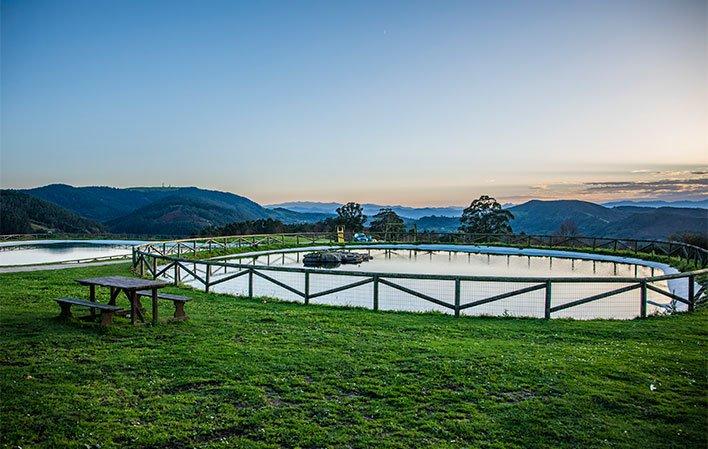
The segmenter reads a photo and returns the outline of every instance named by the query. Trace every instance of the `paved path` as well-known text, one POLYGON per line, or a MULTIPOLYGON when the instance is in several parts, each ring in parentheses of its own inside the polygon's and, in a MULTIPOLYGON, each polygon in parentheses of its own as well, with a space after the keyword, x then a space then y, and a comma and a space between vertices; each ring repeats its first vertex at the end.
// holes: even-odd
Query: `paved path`
POLYGON ((0 274, 5 273, 28 272, 48 270, 55 270, 71 268, 75 268, 107 265, 125 263, 131 259, 122 259, 120 260, 111 260, 94 262, 76 263, 61 263, 51 264, 29 265, 4 267, 0 267, 0 274))

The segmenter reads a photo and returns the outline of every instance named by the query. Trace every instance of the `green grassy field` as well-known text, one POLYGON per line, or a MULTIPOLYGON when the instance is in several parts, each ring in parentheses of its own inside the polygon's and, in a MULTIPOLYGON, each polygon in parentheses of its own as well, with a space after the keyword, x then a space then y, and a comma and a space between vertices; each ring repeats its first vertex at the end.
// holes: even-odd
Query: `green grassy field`
MULTIPOLYGON (((291 304, 172 289, 195 297, 187 306, 191 320, 133 327, 121 317, 107 330, 87 321, 58 322, 55 297, 66 294, 86 296, 86 290, 73 284, 73 279, 87 276, 129 273, 127 264, 99 267, 0 275, 0 393, 0 444, 6 447, 147 447, 151 448, 406 447, 704 447, 708 444, 706 433, 708 313, 702 309, 693 314, 628 321, 581 321, 496 318, 459 318, 438 314, 380 313, 365 310, 291 304)), ((161 306, 163 318, 172 305, 165 302, 161 306)))

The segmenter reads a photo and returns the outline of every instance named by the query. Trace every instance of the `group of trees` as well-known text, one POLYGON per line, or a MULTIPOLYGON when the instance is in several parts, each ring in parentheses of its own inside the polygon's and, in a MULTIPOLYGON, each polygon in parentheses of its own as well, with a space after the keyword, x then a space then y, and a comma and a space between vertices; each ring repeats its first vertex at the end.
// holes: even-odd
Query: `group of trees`
MULTIPOLYGON (((460 231, 467 233, 479 233, 502 234, 512 233, 510 222, 514 217, 512 213, 504 209, 494 198, 484 195, 472 202, 463 212, 460 222, 460 231)), ((405 221, 390 208, 382 208, 373 218, 369 227, 370 232, 381 233, 396 233, 405 232, 405 221)), ((336 224, 345 226, 345 228, 353 232, 363 231, 367 219, 360 204, 351 202, 337 209, 336 224)))
MULTIPOLYGON (((235 222, 224 226, 207 228, 202 231, 202 235, 233 235, 300 232, 317 232, 330 231, 338 226, 344 226, 348 233, 360 232, 365 230, 368 217, 364 215, 362 205, 353 201, 343 205, 336 210, 337 216, 315 223, 287 224, 271 218, 252 221, 235 222)), ((487 233, 498 234, 511 233, 512 229, 509 223, 514 217, 509 211, 502 209, 501 205, 493 198, 488 196, 482 196, 478 199, 474 200, 468 208, 464 209, 461 219, 460 231, 468 233, 487 233)), ((398 234, 406 231, 405 221, 390 208, 382 208, 373 216, 367 231, 378 234, 398 234)))
POLYGON ((336 225, 334 219, 330 218, 319 222, 313 223, 286 224, 276 219, 269 218, 256 220, 235 222, 222 226, 205 228, 201 231, 201 235, 206 236, 245 235, 254 234, 293 233, 302 232, 320 232, 331 231, 336 225))
MULTIPOLYGON (((344 226, 346 230, 353 232, 362 232, 365 228, 365 224, 368 218, 363 212, 363 208, 359 203, 349 202, 336 210, 337 216, 334 220, 336 224, 344 226)), ((373 218, 368 228, 370 232, 379 233, 396 233, 405 232, 405 224, 403 219, 399 216, 390 208, 381 208, 373 218)))

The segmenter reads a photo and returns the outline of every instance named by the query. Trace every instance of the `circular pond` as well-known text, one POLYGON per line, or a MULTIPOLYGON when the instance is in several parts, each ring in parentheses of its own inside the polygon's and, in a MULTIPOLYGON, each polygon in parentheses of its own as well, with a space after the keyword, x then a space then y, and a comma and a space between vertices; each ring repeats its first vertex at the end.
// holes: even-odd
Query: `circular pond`
MULTIPOLYGON (((547 312, 547 280, 552 280, 552 316, 581 319, 602 318, 629 319, 641 315, 642 292, 646 293, 646 314, 686 309, 684 304, 661 293, 657 290, 685 298, 688 291, 687 279, 660 279, 647 282, 648 288, 641 288, 640 280, 678 272, 667 265, 638 259, 564 251, 452 245, 380 245, 366 248, 358 246, 347 249, 372 256, 369 261, 320 269, 303 269, 303 257, 322 247, 245 254, 217 259, 219 263, 208 267, 198 262, 190 264, 192 273, 182 269, 179 280, 203 289, 203 284, 194 278, 193 273, 204 279, 208 268, 212 291, 247 296, 250 288, 254 296, 267 296, 283 300, 313 303, 406 311, 455 313, 456 303, 459 314, 476 315, 544 317, 547 312), (256 272, 248 276, 233 276, 248 269, 247 264, 256 272), (589 298, 593 299, 584 303, 573 304, 589 298)), ((166 276, 174 276, 168 269, 166 276)))

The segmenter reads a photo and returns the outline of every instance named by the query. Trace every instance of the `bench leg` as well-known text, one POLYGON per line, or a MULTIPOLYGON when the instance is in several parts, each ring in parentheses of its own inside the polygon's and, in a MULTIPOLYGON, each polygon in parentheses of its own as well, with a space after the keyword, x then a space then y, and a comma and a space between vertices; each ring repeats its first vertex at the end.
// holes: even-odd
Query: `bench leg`
POLYGON ((112 311, 106 310, 102 310, 101 313, 101 326, 107 326, 111 324, 112 322, 114 312, 112 311))
POLYGON ((71 313, 71 304, 65 303, 59 303, 61 310, 60 314, 60 318, 65 319, 71 318, 72 314, 71 313))
POLYGON ((180 320, 184 320, 188 319, 184 309, 184 302, 178 301, 174 301, 175 308, 174 317, 176 319, 180 320))

